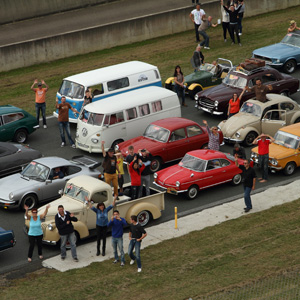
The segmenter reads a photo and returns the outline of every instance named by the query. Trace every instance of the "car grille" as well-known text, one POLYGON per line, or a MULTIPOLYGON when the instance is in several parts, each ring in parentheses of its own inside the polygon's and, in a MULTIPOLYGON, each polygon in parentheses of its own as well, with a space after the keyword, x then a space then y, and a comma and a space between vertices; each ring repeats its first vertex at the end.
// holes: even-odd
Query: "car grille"
POLYGON ((199 101, 199 105, 202 107, 210 109, 213 109, 214 107, 214 102, 207 98, 201 98, 197 101, 199 101))
POLYGON ((44 233, 45 233, 47 226, 47 224, 43 223, 41 225, 43 232, 44 233))
POLYGON ((258 55, 254 55, 254 58, 256 58, 266 61, 267 64, 267 62, 272 63, 272 60, 269 58, 262 56, 258 55))

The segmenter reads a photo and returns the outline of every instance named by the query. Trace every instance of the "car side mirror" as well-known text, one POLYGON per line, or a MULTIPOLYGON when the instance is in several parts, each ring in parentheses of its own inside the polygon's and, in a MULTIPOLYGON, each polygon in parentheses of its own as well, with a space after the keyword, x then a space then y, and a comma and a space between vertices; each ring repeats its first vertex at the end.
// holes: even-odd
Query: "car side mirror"
POLYGON ((52 183, 52 180, 48 179, 44 182, 47 184, 52 183))

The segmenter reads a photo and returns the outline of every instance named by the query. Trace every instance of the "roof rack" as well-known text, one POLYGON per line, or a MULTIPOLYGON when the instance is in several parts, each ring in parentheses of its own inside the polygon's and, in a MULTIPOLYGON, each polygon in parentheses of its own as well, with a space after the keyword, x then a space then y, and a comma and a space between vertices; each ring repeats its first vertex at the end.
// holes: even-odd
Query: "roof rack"
POLYGON ((235 69, 236 72, 239 72, 246 75, 250 75, 261 71, 265 69, 265 61, 257 58, 252 58, 248 59, 244 59, 246 60, 244 62, 239 64, 235 69))
POLYGON ((245 69, 240 66, 239 66, 232 70, 238 73, 241 73, 247 75, 251 75, 264 70, 266 69, 270 69, 270 67, 266 66, 262 67, 258 67, 254 69, 249 71, 245 69))

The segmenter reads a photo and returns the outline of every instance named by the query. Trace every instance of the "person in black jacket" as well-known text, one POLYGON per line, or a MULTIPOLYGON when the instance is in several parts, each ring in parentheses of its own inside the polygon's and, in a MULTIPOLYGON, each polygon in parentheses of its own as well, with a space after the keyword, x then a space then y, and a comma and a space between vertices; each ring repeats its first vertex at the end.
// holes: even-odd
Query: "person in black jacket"
POLYGON ((204 57, 201 51, 201 49, 202 47, 198 45, 196 48, 196 49, 193 54, 192 60, 191 61, 194 68, 194 70, 195 72, 199 70, 201 65, 204 63, 204 57))
POLYGON ((61 253, 61 259, 65 261, 66 255, 66 244, 69 239, 69 241, 71 246, 71 250, 72 256, 75 262, 78 262, 76 247, 76 238, 73 225, 72 226, 72 221, 76 223, 78 219, 71 213, 67 211, 65 211, 63 205, 59 205, 58 208, 58 213, 55 217, 55 223, 61 238, 61 247, 60 245, 61 253))
POLYGON ((150 174, 152 173, 150 168, 151 164, 153 158, 151 154, 148 150, 144 149, 140 150, 139 149, 140 158, 146 167, 145 168, 142 172, 141 175, 141 187, 139 191, 139 198, 143 196, 142 194, 143 192, 143 185, 145 185, 146 192, 146 196, 149 196, 150 194, 150 174))

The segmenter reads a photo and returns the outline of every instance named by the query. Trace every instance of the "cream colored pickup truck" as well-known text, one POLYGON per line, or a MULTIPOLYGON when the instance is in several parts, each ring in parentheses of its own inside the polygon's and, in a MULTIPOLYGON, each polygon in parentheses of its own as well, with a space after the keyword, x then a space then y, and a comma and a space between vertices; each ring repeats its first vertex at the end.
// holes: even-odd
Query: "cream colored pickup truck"
MULTIPOLYGON (((86 198, 94 201, 93 206, 97 207, 97 203, 104 202, 107 207, 113 203, 112 189, 110 185, 95 178, 83 175, 71 179, 67 182, 64 190, 62 193, 62 197, 52 202, 45 219, 42 223, 43 233, 43 242, 51 245, 55 245, 59 242, 60 238, 58 231, 55 224, 55 216, 58 212, 58 205, 63 205, 65 210, 74 214, 78 221, 73 223, 77 239, 83 239, 95 233, 96 225, 96 213, 89 208, 86 198)), ((151 187, 149 196, 142 197, 133 201, 127 196, 120 196, 116 203, 115 209, 119 210, 121 217, 125 218, 128 223, 130 223, 130 215, 137 215, 139 223, 144 226, 152 219, 156 219, 160 217, 161 213, 164 209, 164 193, 151 187)), ((25 230, 28 231, 29 222, 25 219, 25 230)), ((38 213, 43 212, 45 208, 44 206, 39 208, 38 213)), ((108 218, 111 218, 113 210, 109 210, 108 218)), ((130 188, 130 185, 124 185, 125 190, 130 188)))

